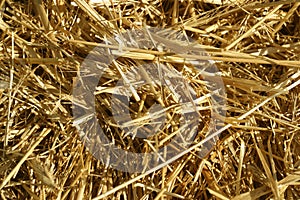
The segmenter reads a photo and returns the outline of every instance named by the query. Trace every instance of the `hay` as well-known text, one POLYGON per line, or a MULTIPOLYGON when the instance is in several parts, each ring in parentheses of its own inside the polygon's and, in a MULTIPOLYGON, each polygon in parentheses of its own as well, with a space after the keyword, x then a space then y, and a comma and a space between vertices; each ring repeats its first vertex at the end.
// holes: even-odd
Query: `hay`
MULTIPOLYGON (((83 0, 66 1, 62 0, 48 1, 21 1, 1 0, 0 5, 0 110, 2 114, 0 118, 1 129, 0 136, 0 199, 217 199, 300 199, 300 95, 300 60, 300 50, 299 2, 291 0, 269 2, 257 1, 191 1, 118 1, 111 0, 87 2, 83 0), (84 146, 79 133, 74 124, 72 108, 72 92, 81 64, 94 47, 112 36, 130 30, 142 28, 147 26, 164 28, 177 31, 195 40, 198 46, 205 50, 221 72, 226 89, 227 109, 225 123, 216 145, 204 158, 199 156, 199 148, 203 139, 207 136, 204 122, 192 145, 174 157, 172 162, 149 169, 142 173, 129 173, 116 170, 107 166, 95 158, 84 146)), ((159 102, 167 108, 172 107, 169 117, 170 127, 162 131, 157 137, 149 138, 148 143, 125 135, 113 124, 103 124, 109 118, 110 96, 115 79, 120 77, 129 64, 150 61, 161 55, 161 62, 183 73, 181 56, 155 49, 129 48, 130 53, 118 60, 114 66, 120 66, 119 71, 113 70, 107 72, 97 88, 97 110, 103 118, 102 125, 115 143, 132 151, 154 151, 168 142, 172 135, 179 127, 173 98, 159 102)), ((136 92, 130 107, 134 119, 131 123, 144 123, 140 98, 145 94, 149 96, 144 103, 150 107, 163 89, 151 84, 136 92)), ((208 94, 201 78, 195 78, 191 73, 186 74, 185 78, 195 81, 190 85, 202 95, 208 94)), ((210 100, 204 100, 201 105, 203 116, 210 115, 210 100)), ((165 37, 165 43, 174 42, 165 37)), ((120 47, 111 45, 112 50, 120 47)), ((190 55, 190 59, 196 58, 190 55)))

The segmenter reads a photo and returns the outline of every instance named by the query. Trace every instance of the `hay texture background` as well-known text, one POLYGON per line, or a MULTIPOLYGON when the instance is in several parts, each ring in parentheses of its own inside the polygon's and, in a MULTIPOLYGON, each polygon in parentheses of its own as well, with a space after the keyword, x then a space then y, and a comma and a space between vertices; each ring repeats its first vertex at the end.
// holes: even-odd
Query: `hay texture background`
MULTIPOLYGON (((34 0, 24 1, 0 0, 0 180, 0 199, 7 199, 154 199, 235 199, 300 199, 300 66, 300 2, 290 0, 280 1, 261 1, 247 0, 243 1, 187 0, 182 1, 172 0, 137 1, 109 0, 102 1, 68 0, 34 0), (221 73, 226 89, 227 111, 225 121, 226 127, 213 149, 203 158, 198 157, 198 148, 191 150, 171 164, 150 173, 126 173, 107 167, 99 161, 85 148, 73 123, 72 112, 72 91, 74 80, 82 62, 93 48, 115 34, 146 27, 158 27, 180 31, 192 38, 208 53, 215 62, 221 73)), ((120 133, 114 131, 116 141, 122 145, 120 133)), ((99 103, 104 109, 109 106, 103 97, 99 103)), ((155 53, 155 50, 147 52, 143 51, 145 58, 155 53)), ((134 148, 136 144, 128 141, 129 148, 134 148)), ((133 53, 130 60, 135 60, 133 53)))

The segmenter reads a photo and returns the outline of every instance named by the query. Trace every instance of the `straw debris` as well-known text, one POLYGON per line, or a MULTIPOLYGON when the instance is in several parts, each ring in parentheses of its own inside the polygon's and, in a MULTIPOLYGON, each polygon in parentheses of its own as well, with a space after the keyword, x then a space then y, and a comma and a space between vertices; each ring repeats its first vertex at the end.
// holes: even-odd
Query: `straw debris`
MULTIPOLYGON (((63 0, 46 1, 38 0, 13 1, 0 0, 0 118, 0 199, 7 199, 171 199, 250 199, 300 199, 300 22, 300 3, 294 0, 264 1, 245 0, 241 1, 230 0, 178 1, 166 0, 162 1, 82 0, 67 1, 63 0), (198 134, 192 144, 181 153, 174 156, 173 162, 146 170, 142 173, 130 173, 118 171, 97 160, 85 146, 74 123, 72 108, 73 100, 72 93, 82 63, 95 46, 111 49, 116 54, 121 46, 106 43, 113 35, 147 27, 158 27, 182 34, 195 40, 194 45, 205 50, 208 55, 175 54, 162 48, 122 47, 127 53, 116 60, 104 75, 95 89, 96 107, 100 123, 109 139, 121 148, 135 152, 154 152, 171 141, 180 131, 180 115, 186 111, 177 106, 178 100, 172 93, 172 88, 165 88, 155 83, 146 71, 140 74, 149 82, 138 90, 134 87, 133 74, 127 73, 129 67, 153 61, 157 58, 169 68, 182 73, 189 84, 196 92, 198 110, 201 116, 198 134), (201 141, 208 137, 207 130, 212 107, 208 89, 202 77, 196 75, 192 66, 185 63, 184 58, 192 59, 212 60, 218 68, 226 89, 226 113, 225 124, 215 145, 202 158, 199 154, 202 145, 201 141), (158 134, 145 139, 125 133, 112 119, 110 110, 112 106, 111 98, 118 90, 116 83, 120 77, 128 81, 132 94, 128 108, 133 120, 125 123, 124 127, 149 124, 149 113, 153 104, 161 105, 150 117, 158 122, 163 118, 161 112, 165 110, 167 124, 161 128, 152 123, 153 130, 159 130, 158 134)), ((164 37, 161 43, 174 45, 174 41, 164 37)), ((83 116, 82 121, 87 120, 89 116, 83 116)), ((122 102, 117 102, 118 106, 122 107, 122 102)), ((188 51, 188 46, 181 49, 188 51)))

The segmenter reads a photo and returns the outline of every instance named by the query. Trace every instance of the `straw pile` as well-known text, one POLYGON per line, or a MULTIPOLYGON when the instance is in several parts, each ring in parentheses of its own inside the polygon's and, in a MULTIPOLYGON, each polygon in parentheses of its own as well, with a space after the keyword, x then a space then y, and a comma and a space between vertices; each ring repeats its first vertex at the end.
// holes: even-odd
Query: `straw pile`
MULTIPOLYGON (((22 1, 1 0, 0 5, 0 108, 1 114, 0 151, 0 199, 225 199, 300 199, 300 76, 300 15, 299 2, 290 0, 270 2, 248 1, 217 1, 213 0, 195 1, 190 0, 182 1, 125 1, 111 0, 87 2, 83 0, 67 1, 63 0, 45 1, 38 0, 22 1), (93 48, 115 34, 148 26, 166 28, 179 31, 194 39, 210 56, 220 70, 226 90, 227 111, 225 121, 225 127, 213 149, 204 157, 199 157, 199 148, 193 148, 175 161, 159 169, 141 173, 125 173, 106 166, 98 160, 85 148, 73 123, 72 102, 72 89, 81 64, 93 48)), ((105 133, 119 145, 132 151, 145 149, 136 149, 145 141, 126 138, 124 143, 122 132, 105 133)), ((106 112, 104 116, 109 117, 109 94, 97 99, 98 111, 106 112)), ((138 95, 149 94, 149 107, 153 104, 156 93, 163 88, 150 89, 146 87, 138 95)), ((164 52, 153 49, 147 52, 143 51, 139 55, 143 58, 164 52)), ((131 110, 132 118, 139 118, 135 115, 140 105, 132 99, 131 110)), ((205 137, 205 122, 200 130, 202 136, 194 140, 194 146, 205 137)), ((138 58, 133 53, 122 63, 135 62, 138 58)), ((103 84, 119 77, 119 72, 105 78, 103 84)), ((192 84, 203 95, 206 90, 202 84, 192 84)), ((112 124, 104 125, 105 131, 116 129, 112 124)), ((179 71, 183 68, 175 63, 168 63, 179 71)), ((167 139, 163 132, 156 142, 167 139)), ((176 119, 172 118, 173 122, 171 128, 176 130, 176 119)), ((210 102, 204 102, 202 106, 207 106, 210 102)), ((209 110, 202 115, 210 115, 209 110)))

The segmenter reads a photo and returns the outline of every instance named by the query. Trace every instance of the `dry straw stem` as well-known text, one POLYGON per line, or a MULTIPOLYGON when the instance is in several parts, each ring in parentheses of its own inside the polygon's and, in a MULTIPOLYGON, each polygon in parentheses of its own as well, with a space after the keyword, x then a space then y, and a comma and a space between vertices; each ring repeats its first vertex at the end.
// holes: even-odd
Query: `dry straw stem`
POLYGON ((58 0, 52 1, 34 0, 22 1, 0 0, 0 113, 0 199, 212 199, 300 199, 300 70, 300 48, 299 1, 294 0, 264 1, 216 1, 212 0, 198 1, 191 0, 185 1, 122 1, 116 0, 94 1, 76 0, 72 1, 58 0), (134 152, 155 152, 183 128, 177 125, 178 114, 182 111, 175 103, 176 99, 168 90, 164 91, 144 72, 150 85, 140 90, 132 87, 136 84, 125 73, 130 66, 157 60, 180 72, 198 95, 196 104, 204 123, 211 108, 210 99, 205 81, 196 76, 191 65, 186 64, 186 60, 205 59, 213 60, 220 71, 226 90, 227 109, 224 128, 208 137, 204 124, 191 146, 168 161, 143 173, 131 174, 118 171, 97 160, 84 146, 73 123, 72 104, 72 88, 82 62, 94 47, 109 48, 111 53, 117 55, 120 46, 104 43, 114 34, 151 26, 180 32, 196 41, 185 47, 167 38, 152 37, 152 39, 187 52, 176 54, 157 48, 152 49, 121 47, 126 52, 103 77, 95 91, 97 113, 107 135, 115 144, 134 152), (134 94, 129 107, 134 119, 125 125, 143 124, 150 120, 146 114, 155 97, 164 109, 152 115, 160 118, 162 111, 170 112, 166 118, 167 122, 155 137, 144 139, 132 138, 115 123, 111 114, 111 96, 120 77, 127 78, 134 94), (220 135, 216 145, 204 157, 199 155, 202 144, 215 135, 220 135), (204 49, 209 56, 194 56, 188 53, 189 47, 204 49))

